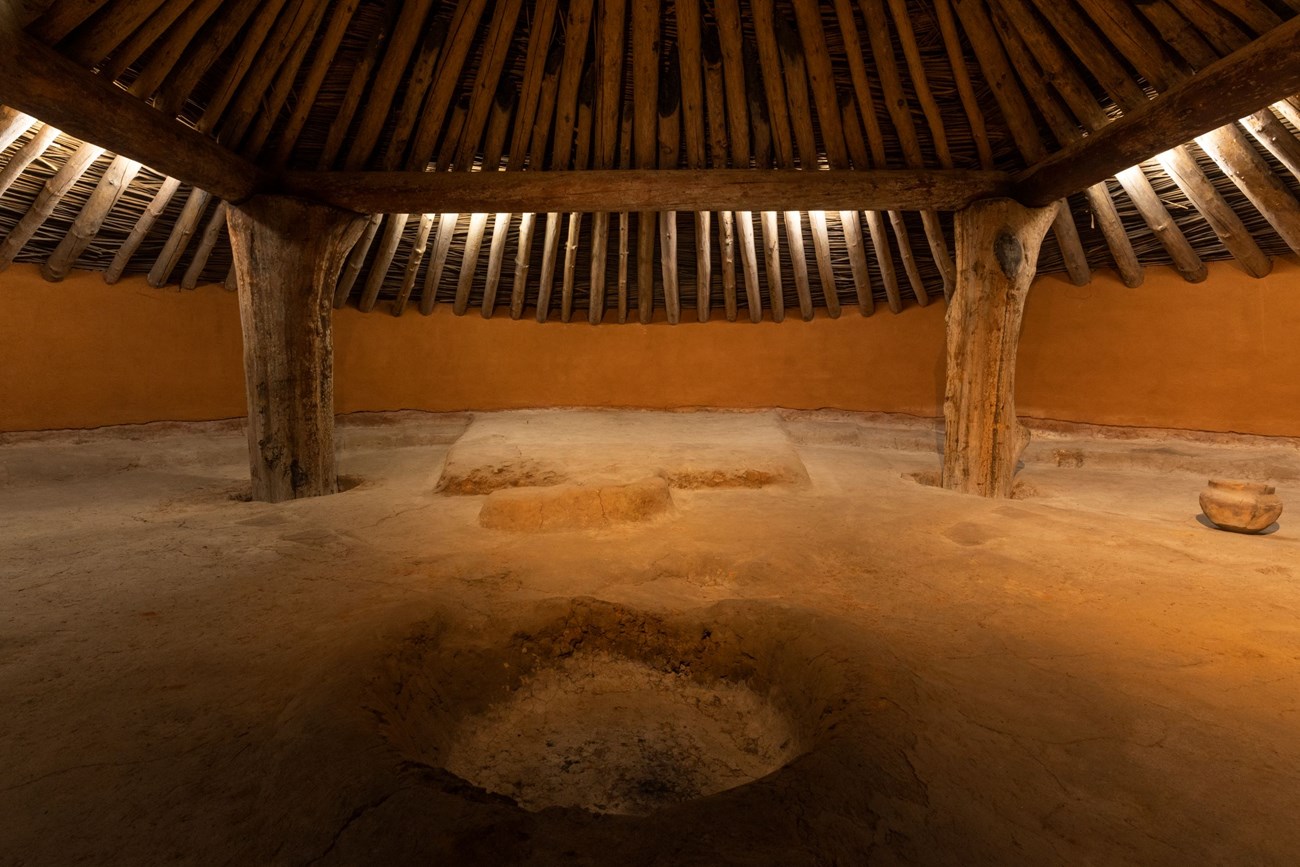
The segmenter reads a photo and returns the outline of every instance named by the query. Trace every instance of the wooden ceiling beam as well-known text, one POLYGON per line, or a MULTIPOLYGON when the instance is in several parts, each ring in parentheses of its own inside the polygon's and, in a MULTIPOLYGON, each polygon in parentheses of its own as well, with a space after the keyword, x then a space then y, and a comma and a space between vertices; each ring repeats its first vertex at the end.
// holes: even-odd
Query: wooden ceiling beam
POLYGON ((447 37, 445 25, 439 27, 435 11, 420 40, 420 45, 403 86, 402 104, 394 112, 396 118, 381 167, 386 170, 403 168, 420 169, 425 167, 412 160, 412 165, 404 166, 408 146, 420 120, 420 111, 433 80, 447 37))
POLYGON ((144 210, 137 222, 119 248, 103 275, 104 282, 111 285, 117 282, 135 252, 140 246, 166 208, 182 182, 173 177, 167 177, 144 210))
MULTIPOLYGON (((707 25, 702 30, 702 53, 704 64, 706 115, 711 163, 719 169, 727 167, 727 144, 726 103, 722 54, 719 36, 715 26, 707 25)), ((718 213, 719 271, 724 314, 727 321, 735 321, 738 313, 736 282, 735 216, 730 210, 719 209, 718 213)), ((620 321, 623 320, 623 299, 620 293, 620 321)))
MULTIPOLYGON (((870 81, 866 69, 860 34, 851 0, 834 0, 838 28, 844 43, 854 94, 840 93, 842 129, 851 161, 856 168, 886 167, 887 158, 870 81)), ((877 211, 865 211, 869 235, 891 311, 897 314, 901 309, 897 277, 890 249, 884 217, 877 211)), ((898 239, 905 261, 914 262, 901 215, 896 212, 888 215, 891 223, 899 230, 898 239)), ((918 296, 925 289, 914 267, 909 275, 918 296)), ((873 299, 869 296, 860 299, 860 308, 864 314, 872 311, 873 299)), ((983 168, 992 168, 991 158, 983 168)))
POLYGON ((1011 62, 997 39, 988 11, 980 0, 952 0, 953 6, 963 26, 990 89, 1020 153, 1030 163, 1041 161, 1047 156, 1047 151, 1029 103, 1019 85, 1011 62))
POLYGON ((44 43, 52 45, 61 41, 82 23, 103 7, 108 0, 77 0, 77 2, 64 2, 51 4, 28 28, 29 32, 44 43))
POLYGON ((56 139, 60 131, 50 124, 41 124, 27 141, 16 150, 0 171, 0 197, 4 196, 12 186, 29 166, 43 155, 56 139))
MULTIPOLYGON (((365 78, 359 82, 355 75, 349 86, 348 96, 366 94, 367 100, 351 145, 342 162, 346 168, 361 169, 373 156, 385 119, 376 107, 382 104, 384 112, 392 112, 398 107, 395 98, 402 73, 410 67, 406 93, 380 166, 383 170, 400 168, 401 151, 410 135, 414 120, 412 106, 424 96, 436 57, 438 34, 428 26, 429 0, 416 3, 402 6, 397 17, 386 22, 393 30, 382 30, 382 60, 378 60, 380 51, 365 56, 358 68, 367 67, 365 78), (369 69, 377 60, 378 69, 373 78, 369 78, 369 69)), ((353 248, 335 286, 334 303, 337 308, 343 306, 363 266, 384 215, 373 214, 353 248)), ((372 266, 369 282, 382 281, 406 222, 407 214, 392 214, 380 252, 372 266)), ((369 311, 363 294, 362 312, 369 311)))
MULTIPOLYGON (((513 134, 508 156, 507 167, 512 170, 522 168, 526 160, 531 142, 532 127, 540 107, 544 81, 552 42, 558 0, 540 0, 532 8, 528 26, 528 44, 523 77, 513 134)), ((620 42, 617 55, 622 56, 621 42, 622 30, 620 26, 617 36, 620 42)))
POLYGON ((179 115, 201 80, 241 33, 247 32, 241 49, 250 43, 256 45, 269 29, 285 0, 239 0, 221 9, 221 14, 214 17, 214 24, 204 31, 203 38, 194 42, 185 52, 167 77, 159 83, 155 105, 158 110, 169 116, 179 115), (252 25, 245 29, 255 10, 258 14, 252 25))
POLYGON ((37 123, 36 119, 5 106, 0 106, 0 154, 15 141, 20 138, 37 123))
MULTIPOLYGON (((885 168, 888 162, 871 83, 864 61, 865 54, 851 0, 834 0, 835 7, 841 35, 844 42, 853 88, 857 101, 856 111, 866 131, 866 152, 852 157, 856 168, 863 169, 871 167, 885 168), (870 154, 873 163, 868 163, 866 153, 870 154)), ((846 141, 852 151, 852 133, 845 129, 846 141)))
MULTIPOLYGON (((558 92, 560 68, 562 64, 562 40, 556 35, 553 27, 549 25, 538 31, 538 38, 544 38, 548 45, 547 58, 543 66, 536 102, 536 109, 530 121, 521 114, 515 120, 516 125, 531 122, 532 128, 522 140, 519 161, 512 156, 509 164, 513 169, 523 165, 522 154, 527 153, 527 164, 539 167, 543 164, 558 92)), ((511 317, 518 320, 522 315, 531 267, 532 243, 537 221, 535 213, 527 212, 521 216, 516 252, 514 284, 512 288, 511 317)), ((444 222, 440 224, 439 245, 443 239, 442 228, 448 222, 444 214, 444 222)), ((629 135, 625 135, 622 140, 626 149, 629 135)), ((431 297, 430 292, 426 289, 425 298, 431 297)))
MULTIPOLYGON (((829 163, 832 169, 849 169, 849 153, 840 112, 840 96, 837 90, 822 19, 809 4, 795 4, 796 14, 806 60, 806 67, 829 163)), ((849 254, 849 268, 853 275, 853 286, 863 317, 871 312, 871 278, 867 271, 867 258, 862 246, 862 228, 857 209, 846 209, 840 212, 840 222, 849 254)), ((822 275, 827 311, 833 317, 840 314, 840 301, 836 294, 837 280, 832 268, 824 214, 809 213, 819 270, 822 275)))
POLYGON ((1010 195, 1010 176, 1001 172, 955 170, 799 171, 715 169, 632 170, 446 173, 442 172, 287 172, 280 176, 275 192, 313 199, 362 213, 484 212, 497 213, 588 211, 612 200, 631 211, 758 210, 922 209, 957 210, 980 198, 1010 195))
MULTIPOLYGON (((867 224, 890 310, 895 314, 901 311, 901 298, 899 292, 897 275, 888 239, 884 217, 879 211, 867 210, 866 215, 867 224)), ((846 93, 841 99, 842 128, 845 133, 851 160, 857 165, 864 166, 869 164, 869 147, 864 136, 862 124, 858 116, 857 103, 846 93)))
MULTIPOLYGON (((1064 112, 1034 79, 1035 63, 1018 36, 1015 28, 1007 28, 1002 8, 995 2, 990 4, 989 13, 993 20, 993 28, 998 35, 987 38, 1001 41, 1007 55, 1018 58, 1015 73, 1009 73, 1020 79, 1025 90, 1059 140, 1071 140, 1075 131, 1073 123, 1062 116, 1064 112), (1068 132, 1066 138, 1062 138, 1059 132, 1064 129, 1068 132)), ((1091 272, 1070 204, 1067 200, 1058 210, 1053 226, 1053 233, 1065 267, 1075 285, 1085 285, 1091 280, 1091 272)), ((1013 139, 1019 142, 1026 140, 1022 130, 1018 131, 1012 124, 1013 139)), ((1022 21, 1027 26, 1034 20, 1031 15, 1022 21)), ((1031 160, 1022 149, 1022 155, 1031 160)))
MULTIPOLYGON (((619 153, 619 129, 623 99, 623 39, 627 17, 627 3, 623 0, 617 0, 612 3, 602 3, 595 41, 595 169, 612 169, 619 153)), ((694 93, 688 97, 688 130, 686 134, 686 148, 700 163, 689 168, 702 168, 705 163, 705 98, 699 65, 699 9, 687 3, 678 3, 677 20, 684 40, 693 46, 690 50, 682 49, 681 65, 694 64, 694 93), (694 18, 690 17, 687 8, 694 9, 694 18)))
MULTIPOLYGON (((202 131, 215 130, 217 123, 226 112, 254 62, 262 54, 262 47, 283 6, 282 2, 263 5, 254 20, 248 37, 241 41, 234 56, 225 67, 222 76, 206 100, 198 125, 202 131)), ((163 85, 164 96, 155 101, 155 106, 169 114, 178 114, 184 98, 188 96, 195 82, 190 83, 181 95, 181 100, 169 105, 164 95, 171 88, 172 80, 163 85)), ((226 140, 227 144, 234 148, 234 143, 226 140)))
MULTIPOLYGON (((1022 50, 1026 61, 1020 68, 1028 83, 1038 79, 1036 100, 1061 145, 1066 145, 1084 138, 1084 130, 1095 131, 1110 123, 1110 119, 1055 33, 1035 16, 1025 0, 996 0, 1001 31, 1009 42, 1028 46, 1022 50), (1056 104, 1049 91, 1049 82, 1068 107, 1073 119, 1056 104), (1010 24, 1013 17, 1019 26, 1010 24)), ((1116 178, 1144 223, 1168 253, 1175 268, 1190 282, 1203 281, 1209 272, 1141 168, 1131 168, 1118 173, 1116 178)), ((1090 186, 1087 195, 1124 282, 1136 285, 1141 279, 1141 270, 1135 253, 1130 255, 1132 244, 1120 220, 1112 202, 1108 206, 1109 189, 1104 182, 1090 186)), ((1139 90, 1137 99, 1144 104, 1147 98, 1139 90)))
POLYGON ((78 216, 61 242, 42 266, 42 276, 49 281, 58 281, 65 277, 85 249, 94 239, 107 216, 140 170, 140 164, 119 155, 112 160, 78 216))
MULTIPOLYGON (((750 89, 751 113, 765 113, 771 153, 764 156, 774 157, 778 168, 794 168, 792 129, 774 20, 775 12, 772 0, 752 0, 751 9, 758 59, 757 68, 751 68, 758 85, 750 89)), ((784 320, 784 280, 781 267, 778 216, 775 211, 763 211, 760 217, 770 309, 773 321, 779 322, 784 320)), ((802 282, 796 277, 797 285, 807 293, 806 261, 792 258, 791 265, 796 272, 803 268, 802 282)), ((759 167, 768 168, 766 160, 758 160, 759 167)), ((701 320, 707 308, 701 306, 701 320)), ((798 217, 792 212, 788 217, 798 217)), ((697 236, 703 233, 697 228, 697 236)), ((702 252, 699 260, 705 260, 702 252)))
POLYGON ((145 99, 152 97, 158 89, 169 77, 176 66, 187 53, 194 39, 208 22, 223 6, 223 0, 194 0, 162 37, 159 41, 148 48, 148 56, 139 74, 131 84, 131 92, 145 99))
MULTIPOLYGON (((1211 65, 1219 58, 1207 44, 1193 47, 1187 38, 1179 39, 1178 57, 1170 59, 1168 52, 1178 34, 1178 27, 1150 29, 1134 10, 1092 0, 1083 0, 1083 7, 1102 34, 1112 41, 1137 72, 1161 92, 1187 77, 1196 69, 1211 65), (1156 31, 1168 42, 1163 42, 1155 36, 1156 31)), ((1271 272, 1272 263, 1253 237, 1238 213, 1221 195, 1188 148, 1179 146, 1161 154, 1157 161, 1183 192, 1246 272, 1256 277, 1262 277, 1271 272)), ((1276 180, 1263 162, 1253 163, 1240 148, 1235 150, 1220 163, 1225 174, 1251 189, 1270 187, 1276 180)), ((1245 137, 1230 124, 1210 134, 1213 140, 1239 145, 1245 137)), ((1142 11, 1151 20, 1159 3, 1150 3, 1142 11)), ((1185 29, 1191 29, 1176 12, 1169 10, 1167 17, 1175 18, 1185 29)), ((1286 203, 1279 200, 1276 206, 1281 213, 1287 210, 1286 203)), ((1242 47, 1250 41, 1244 34, 1236 47, 1242 47)), ((1206 151, 1219 160, 1211 146, 1206 151)), ((1121 105, 1126 110, 1132 110, 1133 105, 1121 105)), ((1297 210, 1293 201, 1290 210, 1297 210)))
POLYGON ((1208 0, 1169 0, 1170 5, 1183 17, 1193 24, 1216 51, 1223 55, 1229 54, 1242 42, 1248 42, 1251 37, 1236 21, 1208 0))
POLYGON ((63 165, 43 186, 30 208, 8 233, 0 245, 0 271, 4 271, 50 216, 59 203, 85 172, 103 154, 103 148, 83 142, 69 157, 63 165))
POLYGON ((291 115, 284 129, 280 132, 272 160, 275 165, 283 165, 289 160, 327 74, 333 63, 346 30, 359 4, 359 0, 345 0, 332 8, 330 21, 312 64, 302 84, 291 115))
POLYGON ((794 154, 793 131, 785 88, 783 71, 775 26, 773 0, 752 0, 753 21, 761 73, 760 79, 763 85, 767 103, 773 148, 778 168, 794 168, 794 154))
POLYGON ((85 66, 95 66, 120 46, 164 5, 165 0, 141 0, 133 3, 118 4, 108 9, 100 9, 77 29, 69 38, 60 44, 60 53, 85 66))
MULTIPOLYGON (((454 166, 457 170, 466 171, 472 168, 476 154, 483 154, 483 170, 497 170, 504 146, 493 148, 483 138, 489 126, 489 116, 499 109, 503 95, 500 91, 502 72, 511 53, 511 43, 523 0, 505 0, 494 7, 482 49, 483 58, 477 70, 469 93, 470 104, 454 166), (491 149, 497 151, 495 157, 490 154, 491 149)), ((412 164, 408 167, 414 170, 424 166, 412 164)))
POLYGON ((263 173, 258 168, 201 133, 163 115, 100 76, 96 76, 17 29, 0 25, 0 103, 31 115, 79 139, 89 141, 230 200, 242 201, 254 192, 263 173))
MULTIPOLYGON (((681 86, 681 115, 687 168, 702 169, 707 165, 707 143, 702 48, 702 24, 698 0, 677 0, 675 7, 678 38, 678 57, 681 86)), ((712 277, 711 260, 711 213, 698 210, 693 216, 696 242, 695 279, 698 321, 706 321, 709 316, 710 285, 712 277)), ((597 323, 596 313, 603 313, 604 253, 606 226, 601 225, 601 215, 597 215, 597 243, 602 247, 599 263, 602 273, 598 281, 596 274, 596 258, 593 251, 593 270, 591 300, 589 307, 591 322, 597 323), (598 284, 602 293, 598 296, 596 291, 598 284)))
MULTIPOLYGON (((658 163, 658 108, 660 32, 660 0, 633 0, 631 11, 631 76, 636 85, 633 98, 633 151, 638 169, 653 169, 658 163)), ((637 244, 637 304, 639 320, 644 324, 651 323, 655 301, 653 263, 656 215, 646 209, 639 209, 637 244)), ((539 319, 543 312, 539 308, 539 319)))
MULTIPOLYGON (((1274 228, 1278 235, 1294 249, 1300 249, 1300 204, 1252 146, 1236 124, 1229 124, 1198 138, 1198 143, 1274 228)), ((1257 139, 1287 166, 1300 165, 1291 155, 1300 156, 1300 144, 1266 107, 1242 120, 1257 139)), ((1183 34, 1176 44, 1183 58, 1192 70, 1212 66, 1218 59, 1215 49, 1194 35, 1183 34)), ((1153 21, 1169 27, 1172 33, 1191 30, 1191 26, 1175 12, 1162 4, 1152 3, 1141 10, 1153 21)), ((1245 49, 1250 39, 1239 34, 1231 49, 1245 49)), ((1269 264, 1252 271, 1258 277, 1268 272, 1269 264)), ((1267 258, 1260 250, 1259 257, 1267 264, 1267 258)))
MULTIPOLYGON (((200 130, 219 129, 218 138, 251 159, 260 156, 273 119, 278 117, 325 12, 328 0, 301 0, 283 8, 270 34, 261 39, 249 39, 243 43, 219 91, 235 94, 232 101, 217 100, 206 109, 199 123, 200 130)), ((156 286, 165 285, 197 232, 198 224, 206 212, 208 192, 196 188, 174 226, 163 251, 147 278, 156 286)), ((180 282, 183 288, 193 288, 197 283, 213 247, 226 227, 226 203, 219 202, 200 238, 200 244, 180 282)), ((232 266, 227 279, 234 280, 236 275, 232 266)))
POLYGON ((586 64, 594 5, 592 0, 576 0, 570 3, 564 26, 564 47, 553 119, 553 139, 550 168, 554 170, 564 170, 571 167, 578 110, 579 93, 586 64))
MULTIPOLYGON (((1300 249, 1300 205, 1272 173, 1235 124, 1229 123, 1198 138, 1198 143, 1293 248, 1300 249)), ((1179 146, 1160 154, 1159 161, 1247 272, 1259 278, 1269 273, 1272 264, 1250 234, 1240 217, 1218 192, 1186 147, 1179 146)), ((1095 26, 1146 81, 1162 92, 1191 76, 1190 68, 1182 58, 1170 59, 1166 44, 1155 37, 1133 9, 1100 0, 1080 0, 1095 26)), ((1091 61, 1106 49, 1082 20, 1062 20, 1060 11, 1053 5, 1052 14, 1078 56, 1091 61)), ((1112 92, 1121 108, 1128 113, 1149 103, 1143 90, 1117 66, 1113 78, 1121 90, 1112 92)), ((1232 48, 1243 49, 1250 41, 1243 36, 1232 48)), ((1212 64, 1217 57, 1202 58, 1202 67, 1212 64)))
MULTIPOLYGON (((434 158, 439 135, 449 114, 453 114, 457 106, 454 98, 466 60, 475 43, 474 37, 485 8, 485 0, 469 0, 457 5, 447 32, 433 82, 427 93, 412 142, 407 162, 408 166, 422 169, 434 158)), ((454 154, 453 150, 446 160, 440 160, 438 164, 443 170, 454 154)), ((459 142, 448 130, 445 138, 454 144, 459 142)))
POLYGON ((1257 33, 1262 34, 1281 23, 1281 18, 1274 11, 1258 0, 1214 0, 1217 5, 1240 20, 1257 33))
MULTIPOLYGON (((788 84, 792 110, 798 102, 802 114, 797 120, 800 127, 806 125, 809 138, 813 127, 812 112, 807 100, 811 89, 830 169, 848 169, 849 161, 831 63, 820 16, 811 4, 796 4, 796 24, 804 52, 793 51, 786 70, 790 78, 788 84)), ((809 213, 809 223, 814 244, 814 253, 827 313, 832 319, 839 316, 838 282, 833 268, 825 213, 809 213)), ((868 291, 861 281, 865 271, 865 260, 860 246, 848 244, 847 249, 851 259, 856 292, 868 291)), ((856 209, 841 211, 842 222, 857 219, 856 209)), ((811 308, 801 311, 805 319, 811 318, 811 308)), ((811 160, 815 162, 818 158, 814 150, 811 160)))
MULTIPOLYGON (((578 101, 588 47, 594 7, 592 0, 578 0, 569 5, 564 26, 563 52, 553 112, 553 141, 550 164, 553 170, 569 170, 573 161, 574 136, 578 125, 578 101)), ((537 299, 536 317, 539 322, 545 321, 549 312, 560 242, 560 207, 523 210, 547 211, 547 217, 537 299)))
POLYGON ((388 21, 372 31, 363 53, 352 68, 352 73, 342 99, 333 112, 324 144, 317 162, 317 169, 323 171, 334 167, 375 66, 381 59, 392 22, 388 21))
POLYGON ((97 65, 100 75, 110 80, 116 80, 137 62, 146 51, 159 42, 168 30, 190 8, 191 0, 167 0, 139 26, 134 29, 101 61, 89 61, 80 53, 76 41, 60 47, 60 52, 84 66, 97 65))
POLYGON ((944 121, 938 104, 929 85, 926 65, 922 57, 906 0, 888 0, 889 9, 895 25, 916 96, 931 132, 933 144, 940 166, 944 168, 953 168, 954 164, 948 143, 944 121))
MULTIPOLYGON (((515 107, 512 87, 499 87, 491 109, 484 141, 484 172, 498 172, 502 155, 506 147, 506 136, 515 107)), ((492 315, 488 297, 496 294, 506 248, 506 228, 510 223, 510 213, 498 213, 493 220, 493 231, 487 252, 487 276, 484 286, 484 316, 492 315)), ((477 265, 478 254, 471 256, 467 246, 461 267, 461 275, 467 269, 472 278, 477 265)), ((482 247, 482 237, 475 241, 472 234, 470 240, 482 247)), ((456 291, 456 303, 460 303, 461 290, 456 291)))
POLYGON ((974 140, 981 168, 988 169, 993 167, 993 157, 983 114, 974 91, 964 55, 959 32, 949 0, 935 0, 935 12, 954 78, 954 82, 969 123, 972 136, 974 140))
POLYGON ((749 168, 751 156, 748 115, 747 85, 745 79, 745 59, 740 7, 737 0, 716 0, 713 10, 717 26, 718 43, 721 50, 724 76, 726 117, 730 139, 729 145, 733 166, 737 168, 749 168))
MULTIPOLYGON (((498 291, 503 270, 507 237, 515 215, 498 212, 495 216, 491 232, 485 285, 481 304, 481 313, 484 318, 489 318, 495 310, 498 291)), ((493 115, 489 122, 485 141, 496 150, 485 153, 484 166, 493 166, 500 162, 506 146, 506 134, 518 102, 518 95, 504 79, 498 92, 498 101, 493 108, 493 115)))
MULTIPOLYGON (((1006 11, 996 4, 992 11, 994 25, 1007 50, 1020 57, 1019 74, 1028 94, 1043 116, 1058 142, 1064 144, 1078 140, 1082 135, 1075 116, 1070 114, 1057 100, 1052 91, 1053 86, 1063 95, 1072 92, 1077 76, 1071 75, 1060 50, 1050 50, 1045 27, 1010 28, 1006 21, 1006 11)), ((1143 283, 1143 270, 1125 227, 1120 218, 1107 183, 1097 183, 1084 192, 1094 219, 1104 236, 1122 280, 1131 288, 1143 283)), ((1082 106, 1095 106, 1095 102, 1089 93, 1082 94, 1082 106)), ((1062 208, 1059 214, 1068 214, 1067 208, 1062 208)), ((1067 98, 1066 103, 1078 102, 1067 98)))
POLYGON ((387 120, 396 108, 394 100, 409 65, 420 49, 432 0, 416 0, 402 4, 397 22, 393 29, 381 62, 369 87, 356 135, 344 159, 345 168, 353 170, 364 168, 369 162, 375 150, 387 120))
POLYGON ((1026 205, 1041 206, 1078 191, 1174 147, 1255 112, 1300 90, 1300 17, 1296 17, 1174 87, 1101 130, 1035 164, 1018 176, 1014 196, 1026 205))
MULTIPOLYGON (((926 161, 904 87, 891 35, 893 28, 883 0, 858 0, 867 26, 869 40, 885 102, 902 146, 905 163, 911 168, 919 168, 925 165, 926 161)), ((923 226, 934 262, 939 271, 945 296, 950 296, 955 280, 954 268, 942 227, 935 208, 921 206, 923 226)), ((913 287, 918 303, 923 306, 930 301, 924 287, 914 283, 913 287)))
MULTIPOLYGON (((805 69, 816 110, 829 165, 834 169, 844 169, 849 167, 832 62, 818 5, 794 3, 797 27, 804 51, 805 69)), ((944 168, 952 168, 945 163, 944 168)))

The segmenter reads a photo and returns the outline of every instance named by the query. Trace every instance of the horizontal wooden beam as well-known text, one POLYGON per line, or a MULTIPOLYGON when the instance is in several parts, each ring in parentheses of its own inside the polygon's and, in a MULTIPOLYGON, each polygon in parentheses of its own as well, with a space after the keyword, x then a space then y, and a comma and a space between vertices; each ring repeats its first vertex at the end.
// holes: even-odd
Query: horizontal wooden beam
POLYGON ((262 182, 260 170, 205 135, 157 111, 104 78, 97 76, 19 30, 13 20, 0 16, 0 103, 32 116, 75 137, 142 164, 234 203, 248 198, 262 182))
POLYGON ((1017 176, 1014 197, 1027 206, 1041 207, 1089 187, 1198 136, 1234 122, 1300 90, 1300 15, 1169 89, 1151 101, 1100 130, 1032 166, 1017 176))
POLYGON ((288 172, 277 178, 277 192, 315 200, 362 213, 514 213, 622 211, 673 211, 918 210, 922 209, 957 210, 978 199, 1008 196, 1011 176, 1003 172, 944 170, 817 171, 720 169, 669 169, 665 170, 607 170, 450 173, 442 172, 288 172))

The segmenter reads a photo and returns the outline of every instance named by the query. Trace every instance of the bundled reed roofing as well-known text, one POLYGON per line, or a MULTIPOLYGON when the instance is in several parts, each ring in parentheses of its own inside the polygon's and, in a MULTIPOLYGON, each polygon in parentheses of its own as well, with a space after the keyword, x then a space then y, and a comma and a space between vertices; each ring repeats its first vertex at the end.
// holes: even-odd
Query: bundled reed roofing
MULTIPOLYGON (((291 189, 310 194, 325 170, 347 201, 428 202, 429 212, 376 214, 345 267, 335 303, 430 313, 436 305, 596 321, 682 317, 767 318, 925 304, 953 287, 951 209, 1080 142, 1262 37, 1294 26, 1298 0, 445 0, 36 0, 20 10, 26 34, 168 117, 176 117, 291 189), (864 210, 851 203, 857 191, 840 171, 901 170, 891 194, 914 210, 864 210), (437 187, 357 193, 346 181, 360 171, 448 173, 437 187), (451 213, 485 191, 535 213, 451 213), (483 173, 587 172, 528 187, 483 173), (821 182, 846 190, 835 210, 800 210, 799 195, 836 197, 821 182), (800 185, 765 188, 759 168, 799 174, 800 185), (689 169, 666 179, 643 169, 689 169)), ((1040 271, 1062 271, 1084 284, 1094 268, 1114 267, 1129 285, 1141 284, 1143 265, 1169 263, 1191 281, 1205 279, 1207 260, 1231 258, 1257 277, 1269 272, 1271 257, 1300 249, 1300 99, 1282 101, 1069 196, 1041 256, 1040 271)), ((233 280, 221 190, 203 191, 6 108, 0 116, 0 262, 33 261, 54 281, 74 267, 103 270, 108 281, 141 272, 156 286, 233 280)))

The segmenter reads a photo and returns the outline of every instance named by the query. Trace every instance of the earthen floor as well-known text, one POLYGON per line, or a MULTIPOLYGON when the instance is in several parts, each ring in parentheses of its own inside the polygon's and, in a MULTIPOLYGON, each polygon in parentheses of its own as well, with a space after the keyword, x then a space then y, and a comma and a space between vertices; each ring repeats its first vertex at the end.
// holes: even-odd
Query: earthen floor
MULTIPOLYGON (((278 505, 245 502, 244 437, 234 423, 6 437, 0 456, 0 864, 765 864, 1290 865, 1300 862, 1300 471, 1295 444, 1039 439, 1023 473, 1025 498, 998 502, 962 497, 915 481, 939 467, 930 428, 838 414, 730 414, 710 454, 759 455, 775 446, 801 463, 808 481, 753 488, 674 488, 671 515, 605 529, 520 534, 478 526, 484 496, 434 493, 450 447, 477 423, 468 416, 404 415, 344 424, 339 469, 355 486, 336 496, 278 505), (503 640, 547 612, 604 611, 604 605, 669 623, 718 624, 764 647, 842 726, 833 752, 810 756, 761 783, 648 817, 601 817, 558 809, 533 814, 456 781, 394 748, 381 695, 404 690, 401 653, 425 640, 503 640), (1272 534, 1252 538, 1215 531, 1198 521, 1197 495, 1211 469, 1272 474, 1291 510, 1272 534), (748 419, 762 435, 747 443, 736 428, 748 419)), ((664 452, 697 422, 718 437, 715 414, 609 413, 633 438, 581 446, 609 465, 637 462, 636 437, 664 452)), ((494 432, 535 423, 535 413, 492 414, 494 432)), ((581 430, 583 415, 558 414, 555 437, 581 430)))

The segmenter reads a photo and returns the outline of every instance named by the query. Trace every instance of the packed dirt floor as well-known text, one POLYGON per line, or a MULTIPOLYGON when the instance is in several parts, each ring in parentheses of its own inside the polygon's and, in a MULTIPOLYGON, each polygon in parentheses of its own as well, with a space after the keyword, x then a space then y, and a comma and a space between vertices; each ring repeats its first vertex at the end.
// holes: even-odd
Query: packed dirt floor
POLYGON ((1292 441, 1160 435, 1119 437, 1041 426, 1026 455, 1017 499, 991 502, 934 488, 939 440, 930 422, 830 413, 655 413, 552 411, 467 415, 404 414, 343 419, 338 438, 344 493, 278 505, 249 502, 244 434, 238 422, 5 436, 0 445, 0 864, 108 864, 769 865, 1296 865, 1300 859, 1300 451, 1292 441), (1273 480, 1291 512, 1260 537, 1219 532, 1199 519, 1198 495, 1210 475, 1273 480), (527 483, 574 489, 534 507, 530 521, 481 526, 484 503, 527 483), (599 778, 634 752, 644 760, 616 793, 547 808, 547 785, 599 778), (719 790, 695 773, 732 746, 761 758, 747 783, 719 790), (608 508, 626 486, 668 497, 652 510, 608 508), (581 523, 546 518, 579 502, 598 504, 581 523), (527 751, 555 753, 556 764, 528 766, 527 751), (658 729, 637 732, 636 700, 658 729), (446 769, 484 769, 478 784, 446 769))

